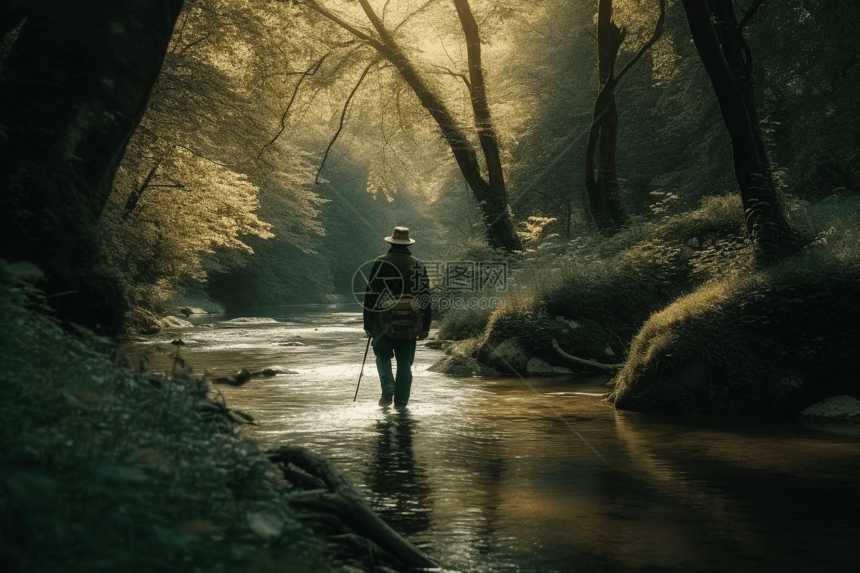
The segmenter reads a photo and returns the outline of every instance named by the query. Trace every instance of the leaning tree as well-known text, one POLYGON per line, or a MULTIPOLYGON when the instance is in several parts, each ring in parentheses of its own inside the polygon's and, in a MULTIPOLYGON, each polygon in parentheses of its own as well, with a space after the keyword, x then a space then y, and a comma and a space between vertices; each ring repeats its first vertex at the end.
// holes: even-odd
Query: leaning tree
MULTIPOLYGON (((369 72, 382 60, 393 66, 417 98, 424 110, 433 118, 483 213, 486 224, 487 237, 491 246, 511 251, 521 249, 521 243, 514 229, 510 211, 498 135, 491 115, 486 90, 479 27, 467 0, 452 0, 465 38, 468 70, 465 74, 448 70, 450 74, 461 78, 469 94, 474 125, 481 152, 481 157, 469 137, 469 130, 459 122, 449 105, 433 87, 405 49, 397 40, 396 33, 406 20, 393 28, 388 26, 367 0, 357 0, 371 28, 352 22, 316 0, 303 0, 303 4, 350 34, 356 40, 374 51, 375 55, 366 66, 350 96, 354 94, 369 72)), ((434 2, 426 2, 405 19, 421 12, 434 2)))

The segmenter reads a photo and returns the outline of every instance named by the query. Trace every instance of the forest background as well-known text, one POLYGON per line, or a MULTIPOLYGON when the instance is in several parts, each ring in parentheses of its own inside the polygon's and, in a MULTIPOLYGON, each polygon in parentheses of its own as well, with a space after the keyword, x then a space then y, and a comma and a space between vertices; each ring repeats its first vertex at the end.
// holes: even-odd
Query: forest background
MULTIPOLYGON (((101 224, 110 262, 122 272, 134 305, 160 314, 182 302, 205 304, 203 293, 235 312, 255 305, 327 301, 325 294, 351 296, 351 277, 360 264, 375 257, 394 224, 409 225, 424 260, 470 257, 486 235, 476 199, 451 153, 450 142, 397 69, 370 45, 313 9, 316 3, 211 1, 185 2, 148 107, 120 165, 101 224)), ((481 37, 486 96, 497 138, 513 223, 528 248, 590 237, 598 230, 586 190, 586 146, 599 84, 596 6, 591 3, 545 1, 535 3, 471 2, 481 37)), ((841 3, 802 1, 763 4, 744 29, 753 59, 758 113, 772 163, 774 179, 790 211, 804 210, 827 197, 856 194, 860 180, 857 171, 856 52, 851 29, 855 9, 841 3)), ((618 224, 638 225, 697 208, 703 198, 735 192, 731 144, 680 5, 669 1, 663 34, 617 87, 616 197, 624 214, 618 224)), ((451 3, 384 2, 375 10, 428 86, 437 93, 473 148, 479 148, 469 91, 467 47, 458 14, 451 3)), ((615 1, 613 19, 628 32, 618 57, 622 66, 652 33, 659 13, 658 2, 615 1)), ((371 27, 358 2, 341 2, 318 6, 363 29, 371 27)))

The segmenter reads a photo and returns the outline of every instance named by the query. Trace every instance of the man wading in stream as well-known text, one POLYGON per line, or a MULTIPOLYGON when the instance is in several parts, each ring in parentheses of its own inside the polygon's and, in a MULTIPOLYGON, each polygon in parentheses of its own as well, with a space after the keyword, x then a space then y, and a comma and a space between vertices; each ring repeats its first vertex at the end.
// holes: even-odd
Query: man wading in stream
POLYGON ((382 389, 382 395, 379 406, 390 406, 393 397, 396 407, 406 406, 409 398, 412 379, 411 367, 413 363, 417 340, 423 340, 428 336, 431 320, 431 313, 428 276, 425 265, 419 260, 412 256, 407 246, 416 243, 409 236, 409 229, 405 227, 395 227, 394 232, 383 240, 391 244, 389 251, 375 260, 372 266, 363 304, 364 330, 373 340, 372 344, 382 389), (392 371, 392 358, 396 359, 396 377, 392 371))

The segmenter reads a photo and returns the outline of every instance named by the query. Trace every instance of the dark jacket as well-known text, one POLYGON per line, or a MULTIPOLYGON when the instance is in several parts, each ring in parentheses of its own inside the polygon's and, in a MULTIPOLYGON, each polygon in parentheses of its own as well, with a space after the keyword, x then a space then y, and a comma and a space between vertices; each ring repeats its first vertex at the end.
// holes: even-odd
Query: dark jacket
POLYGON ((364 330, 371 331, 378 318, 379 303, 389 296, 393 296, 395 300, 403 294, 415 295, 419 299, 422 315, 422 331, 429 331, 432 315, 429 293, 429 282, 426 267, 420 260, 414 257, 406 246, 392 245, 387 253, 377 258, 372 265, 364 300, 364 330))

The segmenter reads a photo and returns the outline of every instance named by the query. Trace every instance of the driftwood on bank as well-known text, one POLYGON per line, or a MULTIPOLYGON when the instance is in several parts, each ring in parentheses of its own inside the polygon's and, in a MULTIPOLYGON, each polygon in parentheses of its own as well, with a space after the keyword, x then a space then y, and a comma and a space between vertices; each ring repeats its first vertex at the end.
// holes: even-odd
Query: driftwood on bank
POLYGON ((271 461, 281 465, 286 479, 303 487, 311 486, 315 488, 298 493, 293 498, 293 504, 299 509, 314 512, 305 516, 311 520, 323 523, 330 529, 344 531, 327 539, 330 543, 347 549, 362 556, 373 564, 396 563, 411 567, 434 568, 438 566, 389 526, 374 512, 365 498, 344 473, 337 468, 327 459, 303 447, 286 446, 267 452, 271 461), (290 465, 295 466, 299 471, 292 469, 290 465))
POLYGON ((604 364, 596 361, 579 358, 572 355, 562 350, 557 340, 553 338, 552 345, 557 354, 561 357, 569 361, 582 365, 606 372, 614 373, 621 368, 622 365, 618 364, 604 364))

